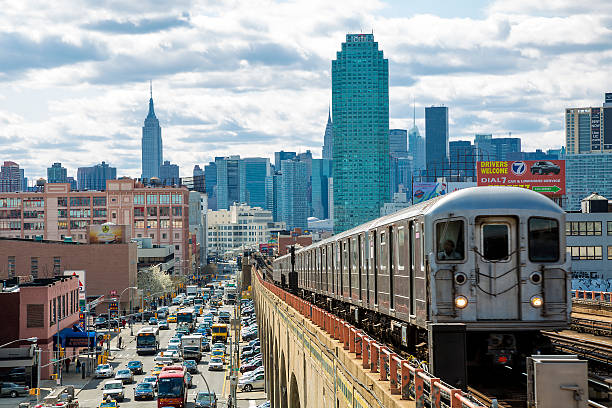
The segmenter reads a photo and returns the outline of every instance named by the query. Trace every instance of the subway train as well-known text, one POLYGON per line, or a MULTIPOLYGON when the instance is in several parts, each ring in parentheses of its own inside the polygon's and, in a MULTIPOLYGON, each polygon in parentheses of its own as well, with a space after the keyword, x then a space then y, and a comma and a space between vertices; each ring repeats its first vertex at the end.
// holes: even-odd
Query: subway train
POLYGON ((341 316, 350 322, 375 334, 378 339, 426 359, 437 353, 443 356, 463 356, 467 372, 469 366, 502 365, 508 367, 523 367, 527 355, 547 351, 547 341, 538 331, 565 329, 568 325, 571 306, 570 291, 570 266, 565 247, 565 213, 556 203, 541 194, 519 187, 473 187, 440 196, 366 223, 306 247, 293 249, 288 254, 274 259, 271 277, 275 283, 341 316), (444 337, 445 332, 455 334, 444 337))

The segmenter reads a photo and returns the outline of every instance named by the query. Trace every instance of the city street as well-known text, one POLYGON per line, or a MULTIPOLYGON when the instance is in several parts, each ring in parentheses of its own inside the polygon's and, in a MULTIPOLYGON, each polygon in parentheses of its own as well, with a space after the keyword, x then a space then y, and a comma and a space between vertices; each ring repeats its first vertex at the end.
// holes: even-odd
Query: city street
MULTIPOLYGON (((154 366, 154 355, 145 355, 139 356, 136 351, 136 336, 130 336, 130 328, 123 328, 121 334, 125 346, 120 350, 116 348, 117 342, 116 338, 111 341, 111 358, 110 362, 116 373, 118 369, 126 368, 127 363, 132 360, 139 360, 143 362, 144 374, 134 375, 135 383, 125 385, 125 400, 119 403, 122 408, 134 408, 138 407, 147 408, 157 407, 157 401, 134 401, 134 389, 137 383, 141 382, 143 378, 149 374, 154 366)), ((194 407, 194 402, 197 391, 207 391, 206 381, 211 390, 216 393, 220 407, 226 407, 230 388, 230 382, 228 377, 229 369, 229 355, 226 355, 225 371, 208 371, 208 362, 211 354, 207 352, 198 366, 199 373, 193 375, 193 386, 189 391, 189 395, 187 407, 194 407)), ((97 408, 102 400, 102 388, 108 379, 91 379, 82 381, 78 384, 74 384, 78 392, 77 396, 81 407, 90 408, 97 408)), ((268 399, 264 391, 243 392, 238 391, 237 396, 238 408, 245 408, 255 407, 268 399)), ((165 348, 176 330, 176 323, 170 323, 170 330, 160 330, 160 346, 162 352, 165 348)), ((0 398, 0 407, 15 407, 19 402, 29 400, 29 398, 18 399, 6 398, 0 398)), ((233 313, 233 306, 222 306, 218 311, 225 310, 233 313)), ((133 328, 134 334, 147 325, 137 324, 133 328)), ((175 312, 176 307, 170 309, 175 312)), ((201 322, 201 316, 197 319, 201 322)), ((227 349, 229 353, 229 341, 227 349)), ((72 382, 64 382, 69 385, 72 382)))

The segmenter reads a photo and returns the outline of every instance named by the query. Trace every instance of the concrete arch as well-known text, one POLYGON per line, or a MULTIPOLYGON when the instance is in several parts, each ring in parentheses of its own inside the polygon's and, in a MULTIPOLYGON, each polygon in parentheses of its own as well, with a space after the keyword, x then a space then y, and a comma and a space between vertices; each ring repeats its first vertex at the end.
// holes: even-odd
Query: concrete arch
POLYGON ((275 338, 274 346, 274 350, 273 354, 274 364, 272 365, 273 369, 273 384, 272 391, 273 391, 272 395, 273 407, 277 408, 280 406, 279 389, 280 391, 279 376, 279 369, 278 348, 278 344, 275 338))
POLYGON ((287 376, 287 372, 286 368, 284 352, 281 354, 280 379, 280 408, 288 408, 288 397, 287 376))
POLYGON ((292 373, 291 376, 290 386, 289 403, 289 408, 301 408, 300 396, 297 382, 295 374, 292 373))

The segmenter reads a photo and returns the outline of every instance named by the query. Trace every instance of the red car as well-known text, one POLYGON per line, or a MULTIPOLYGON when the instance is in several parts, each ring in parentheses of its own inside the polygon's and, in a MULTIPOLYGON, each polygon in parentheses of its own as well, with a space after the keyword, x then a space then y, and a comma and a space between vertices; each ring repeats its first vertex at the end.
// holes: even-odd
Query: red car
POLYGON ((245 373, 254 370, 262 365, 262 359, 257 359, 252 362, 245 364, 240 367, 240 371, 241 373, 245 373))

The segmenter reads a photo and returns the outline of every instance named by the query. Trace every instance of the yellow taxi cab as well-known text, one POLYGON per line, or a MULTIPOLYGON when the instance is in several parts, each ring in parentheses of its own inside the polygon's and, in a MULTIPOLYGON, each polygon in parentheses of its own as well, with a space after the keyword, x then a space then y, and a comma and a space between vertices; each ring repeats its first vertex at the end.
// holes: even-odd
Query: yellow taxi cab
POLYGON ((151 374, 151 375, 155 376, 159 376, 164 366, 165 365, 157 365, 152 369, 151 374))
POLYGON ((221 350, 213 350, 211 353, 211 358, 220 358, 225 364, 225 353, 221 350))
POLYGON ((119 407, 119 404, 114 400, 104 400, 106 401, 102 401, 99 405, 98 408, 115 408, 119 407))
POLYGON ((177 322, 177 318, 176 314, 170 314, 167 318, 167 322, 170 323, 175 323, 177 322))

